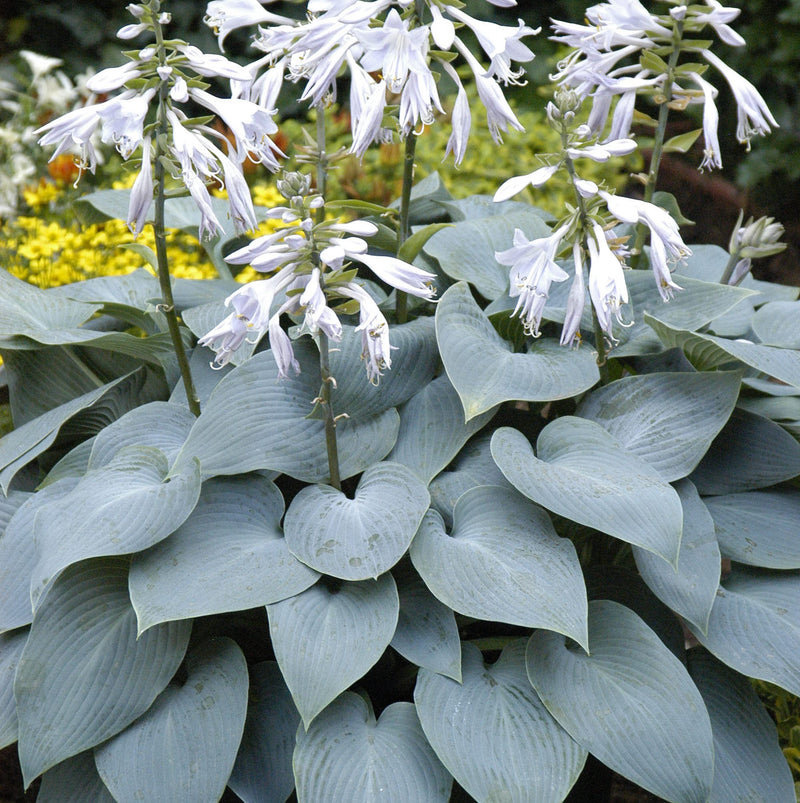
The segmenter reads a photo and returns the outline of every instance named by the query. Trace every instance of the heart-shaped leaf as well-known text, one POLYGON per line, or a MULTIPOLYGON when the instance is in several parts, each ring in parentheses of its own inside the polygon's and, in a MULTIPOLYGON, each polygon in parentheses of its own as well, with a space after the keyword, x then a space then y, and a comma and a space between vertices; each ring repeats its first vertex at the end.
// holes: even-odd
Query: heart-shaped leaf
POLYGON ((160 625, 137 638, 136 617, 130 605, 127 590, 128 560, 121 558, 86 560, 68 567, 54 583, 37 610, 29 637, 17 667, 14 690, 19 718, 19 754, 26 786, 39 774, 67 758, 110 738, 147 710, 172 677, 184 657, 192 623, 177 622, 160 625))
POLYGON ((461 649, 457 624, 453 610, 442 603, 433 595, 413 568, 411 561, 403 560, 392 571, 398 589, 399 599, 399 615, 397 627, 390 645, 410 662, 460 681, 461 677, 461 649))
POLYGON ((450 798, 452 778, 429 745, 421 728, 415 706, 407 702, 396 702, 385 708, 377 722, 371 704, 357 693, 345 692, 334 701, 314 720, 307 732, 299 727, 293 761, 297 784, 298 800, 320 803, 369 803, 378 799, 396 803, 446 803, 450 798))
POLYGON ((407 550, 429 505, 429 496, 424 483, 408 468, 397 463, 383 462, 369 467, 362 475, 353 499, 349 499, 344 493, 328 485, 307 486, 295 496, 286 514, 284 525, 287 545, 294 556, 317 571, 346 580, 363 580, 377 577, 390 569, 407 550))
POLYGON ((713 783, 714 759, 711 727, 703 700, 681 662, 664 645, 636 614, 615 602, 604 600, 590 602, 589 623, 590 654, 567 646, 562 635, 540 629, 529 639, 526 657, 529 678, 548 710, 577 742, 612 769, 668 801, 676 803, 706 803, 713 783))
POLYGON ((715 534, 715 523, 691 482, 682 479, 675 487, 683 508, 683 532, 676 569, 654 554, 638 547, 633 546, 633 554, 640 574, 650 588, 665 604, 701 629, 705 630, 719 583, 721 558, 715 534))
POLYGON ((512 353, 508 344, 495 331, 486 315, 474 301, 466 284, 458 283, 447 290, 437 306, 436 319, 437 340, 447 374, 462 401, 466 422, 507 400, 547 401, 570 397, 591 387, 600 379, 595 358, 588 350, 563 349, 556 341, 544 338, 534 341, 527 353, 512 353))
POLYGON ((394 448, 387 459, 407 466, 427 484, 452 461, 466 441, 484 426, 494 414, 494 408, 465 422, 463 420, 463 409, 460 398, 446 375, 442 375, 426 385, 403 406, 400 412, 400 428, 394 448))
POLYGON ((778 424, 746 410, 736 409, 690 477, 701 495, 719 495, 759 489, 790 479, 800 474, 800 444, 778 424))
POLYGON ((800 649, 800 572, 779 572, 742 566, 737 566, 719 588, 710 616, 706 634, 689 624, 698 641, 723 662, 744 675, 769 681, 778 685, 796 695, 800 695, 800 664, 797 659, 800 649))
POLYGON ((744 803, 757 800, 792 803, 796 800, 791 771, 779 746, 775 723, 765 709, 749 681, 723 664, 703 649, 697 648, 687 653, 689 671, 702 696, 711 721, 714 743, 715 765, 714 782, 709 803, 744 803))
POLYGON ((298 595, 267 606, 273 649, 287 685, 306 726, 337 696, 365 674, 378 660, 390 642, 397 624, 399 604, 397 590, 392 576, 388 572, 375 580, 332 584, 322 581, 298 595))
POLYGON ((198 464, 185 464, 181 473, 168 474, 168 464, 163 452, 152 446, 125 446, 106 466, 87 473, 68 494, 38 509, 34 525, 34 536, 39 557, 31 579, 31 597, 35 607, 42 593, 62 569, 85 558, 127 554, 145 549, 169 535, 185 520, 196 504, 200 490, 200 468, 198 464))
POLYGON ((295 784, 292 766, 292 756, 300 717, 276 662, 266 661, 250 667, 250 700, 242 739, 228 785, 244 803, 284 803, 293 791, 295 784))
POLYGON ((448 536, 440 515, 433 510, 427 513, 411 546, 410 555, 415 568, 436 597, 455 611, 476 618, 526 626, 549 628, 568 635, 580 643, 586 645, 586 595, 578 558, 572 542, 557 535, 546 512, 513 490, 491 486, 481 486, 466 492, 456 503, 452 533, 448 536))
POLYGON ((188 676, 182 685, 171 684, 159 695, 147 712, 122 732, 95 749, 95 761, 102 780, 119 803, 162 799, 177 803, 195 803, 200 800, 215 801, 221 797, 232 769, 244 727, 248 694, 248 675, 245 657, 235 642, 227 638, 218 638, 205 641, 188 652, 186 663, 188 676))
POLYGON ((492 437, 492 454, 496 463, 508 480, 524 495, 557 514, 649 550, 674 564, 678 557, 682 527, 682 508, 677 494, 650 465, 624 450, 602 426, 586 419, 564 416, 549 423, 538 436, 536 457, 524 434, 510 428, 499 428, 492 437))
POLYGON ((509 643, 494 664, 486 667, 478 647, 465 643, 462 647, 462 684, 426 669, 420 669, 415 689, 414 698, 425 735, 443 763, 465 790, 477 800, 509 801, 521 803, 563 800, 580 773, 587 753, 562 729, 543 705, 529 683, 525 671, 525 641, 519 640, 509 643))
POLYGON ((684 477, 693 470, 728 419, 736 403, 740 384, 740 374, 736 372, 715 372, 711 373, 657 373, 623 378, 592 392, 578 406, 576 415, 599 423, 628 451, 656 468, 664 480, 671 481, 684 477))
MULTIPOLYGON (((293 346, 302 373, 279 380, 278 369, 271 351, 259 353, 227 375, 214 389, 176 461, 176 467, 196 456, 200 460, 204 477, 235 474, 261 469, 276 470, 307 482, 327 482, 329 474, 324 421, 308 417, 320 388, 319 356, 313 343, 303 338, 293 346)), ((365 417, 341 419, 336 428, 341 478, 346 478, 359 473, 386 455, 394 445, 400 418, 394 409, 365 417)), ((333 407, 337 415, 348 411, 338 408, 334 392, 333 407)))
POLYGON ((262 477, 250 475, 227 478, 215 478, 204 483, 198 503, 186 521, 171 535, 148 550, 135 555, 131 565, 129 585, 132 603, 137 614, 140 632, 160 622, 253 608, 275 602, 301 592, 316 582, 319 575, 291 555, 278 525, 284 509, 283 498, 275 485, 262 477))
POLYGON ((798 522, 800 518, 800 492, 793 488, 782 488, 741 493, 706 498, 705 502, 712 517, 720 550, 723 555, 739 563, 777 569, 800 569, 800 540, 798 536, 798 522))
POLYGON ((800 302, 796 301, 775 301, 764 305, 754 314, 751 323, 754 332, 762 344, 796 350, 800 348, 800 302))

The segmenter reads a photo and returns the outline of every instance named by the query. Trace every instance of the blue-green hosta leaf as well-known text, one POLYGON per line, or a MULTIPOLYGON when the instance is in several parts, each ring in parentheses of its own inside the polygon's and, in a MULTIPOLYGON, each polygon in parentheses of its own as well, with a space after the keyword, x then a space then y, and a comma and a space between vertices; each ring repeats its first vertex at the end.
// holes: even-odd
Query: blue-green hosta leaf
POLYGON ((665 480, 672 481, 684 477, 693 470, 728 419, 736 403, 740 384, 740 374, 736 372, 715 372, 711 373, 656 373, 623 378, 596 390, 583 399, 575 414, 599 423, 628 451, 653 466, 665 480))
POLYGON ((401 325, 393 325, 390 330, 392 368, 384 371, 378 385, 372 385, 367 381, 362 356, 362 334, 349 327, 344 327, 343 339, 330 353, 330 370, 337 382, 333 400, 335 414, 345 413, 352 418, 359 420, 381 413, 406 401, 431 380, 439 363, 433 320, 427 316, 401 325))
POLYGON ((248 694, 248 673, 245 657, 235 642, 227 638, 216 638, 205 641, 188 652, 186 661, 188 677, 182 685, 170 684, 156 699, 147 712, 123 731, 95 749, 95 760, 100 776, 118 803, 136 803, 143 800, 168 800, 175 803, 191 803, 220 800, 232 769, 244 727, 248 694))
POLYGON ((403 555, 412 541, 430 501, 426 486, 410 469, 398 463, 382 462, 369 467, 363 474, 352 499, 329 485, 306 486, 293 499, 284 520, 286 542, 291 553, 308 566, 322 573, 345 580, 363 580, 377 577, 390 569, 403 555))
POLYGON ((458 283, 447 290, 437 306, 436 329, 438 344, 447 374, 462 402, 466 422, 501 403, 510 400, 545 401, 570 397, 593 386, 600 379, 595 358, 588 349, 574 350, 563 348, 554 340, 544 339, 534 341, 527 353, 511 353, 509 344, 498 335, 485 314, 475 302, 466 283, 458 283))
POLYGON ((699 648, 687 652, 689 672, 703 697, 711 722, 714 744, 715 776, 709 803, 747 803, 751 801, 768 801, 776 803, 795 803, 796 799, 791 772, 780 748, 775 723, 764 708, 750 682, 744 677, 733 671, 704 650, 699 648))
POLYGON ((8 522, 0 539, 0 633, 29 624, 34 619, 30 594, 31 577, 38 560, 38 554, 35 542, 31 536, 35 516, 39 509, 49 502, 62 497, 71 491, 78 479, 68 479, 31 494, 12 492, 6 500, 6 505, 21 503, 8 522))
POLYGON ((101 305, 75 301, 36 287, 13 276, 5 270, 0 273, 0 339, 22 336, 41 343, 60 344, 78 327, 100 309, 101 305))
POLYGON ((705 803, 710 795, 714 770, 711 726, 702 698, 683 665, 636 614, 615 602, 604 600, 589 603, 589 655, 566 645, 563 636, 539 629, 529 639, 526 657, 529 678, 548 710, 579 744, 612 769, 671 803, 705 803))
POLYGON ((14 429, 0 440, 0 484, 3 494, 7 494, 12 479, 23 466, 38 456, 53 444, 62 426, 80 411, 89 407, 100 399, 111 389, 122 381, 123 377, 112 381, 52 409, 14 429))
POLYGON ((278 525, 284 509, 283 498, 275 485, 262 477, 251 475, 213 479, 204 483, 198 503, 186 521, 171 535, 148 550, 133 556, 129 583, 132 604, 137 614, 140 632, 160 622, 253 608, 281 600, 305 590, 320 576, 291 555, 278 525))
POLYGON ((625 275, 632 306, 633 325, 629 327, 615 326, 614 334, 621 341, 611 352, 612 356, 630 356, 660 352, 663 347, 648 325, 651 314, 678 329, 692 331, 748 301, 753 295, 753 291, 712 282, 702 282, 681 276, 676 280, 684 290, 676 293, 669 303, 664 303, 650 271, 631 271, 625 275))
POLYGON ((737 361, 788 384, 800 388, 800 351, 758 344, 741 340, 732 340, 707 334, 698 333, 671 326, 667 322, 649 316, 647 322, 654 330, 667 348, 680 347, 697 370, 708 370, 737 361))
POLYGON ((90 457, 95 438, 93 437, 79 443, 65 455, 52 467, 43 481, 37 487, 38 491, 62 479, 71 478, 78 479, 87 472, 90 457))
POLYGON ((723 662, 744 675, 769 681, 796 695, 800 695, 800 662, 796 659, 800 652, 800 571, 784 572, 738 566, 720 587, 709 620, 707 634, 690 626, 698 641, 723 662))
POLYGON ((658 599, 637 571, 620 566, 596 562, 589 565, 585 571, 585 581, 589 600, 609 600, 619 603, 637 614, 679 660, 684 661, 686 640, 683 626, 673 611, 658 599))
POLYGON ((267 607, 274 653, 293 698, 306 726, 337 696, 365 674, 378 660, 390 642, 397 624, 399 605, 397 590, 391 574, 387 573, 377 579, 329 585, 323 580, 300 594, 267 607))
POLYGON ((37 803, 89 803, 115 803, 114 798, 103 783, 97 771, 93 751, 88 750, 63 761, 44 773, 37 797, 37 803))
POLYGON ((427 513, 411 546, 410 555, 415 568, 435 596, 455 611, 476 618, 532 627, 542 627, 566 634, 580 643, 586 645, 586 594, 577 554, 571 541, 557 536, 547 513, 513 490, 491 486, 481 486, 466 492, 456 503, 452 532, 449 536, 440 515, 433 510, 427 513))
POLYGON ((400 429, 396 443, 388 459, 406 465, 427 484, 449 464, 469 438, 482 428, 493 416, 495 409, 489 410, 464 424, 461 400, 447 376, 443 374, 428 384, 407 402, 400 411, 400 429))
POLYGON ((0 634, 0 750, 18 739, 18 725, 16 709, 13 692, 14 677, 21 653, 27 641, 28 631, 20 629, 12 633, 0 634))
POLYGON ((496 463, 508 480, 524 495, 555 513, 653 552, 673 564, 677 561, 682 529, 682 508, 677 494, 651 466, 627 451, 600 425, 585 419, 565 415, 549 423, 538 436, 536 456, 524 435, 510 428, 499 428, 492 437, 492 454, 496 463))
MULTIPOLYGON (((533 213, 547 222, 556 221, 552 214, 542 209, 532 206, 526 202, 516 201, 510 201, 494 202, 492 195, 476 194, 464 198, 440 201, 439 205, 447 212, 453 222, 482 218, 503 216, 515 213, 529 216, 533 213)), ((503 249, 509 246, 505 245, 503 249)))
POLYGON ((306 731, 301 727, 298 731, 293 761, 299 803, 370 803, 378 799, 392 803, 446 803, 450 797, 452 778, 433 751, 424 734, 414 705, 407 702, 396 702, 385 708, 377 722, 370 702, 354 692, 344 692, 319 715, 306 731))
POLYGON ((101 468, 89 471, 68 494, 39 509, 34 524, 34 537, 39 558, 31 579, 31 598, 35 607, 45 589, 64 568, 86 558, 128 554, 148 548, 169 535, 186 519, 195 506, 200 492, 200 468, 198 464, 185 464, 181 472, 169 473, 167 459, 161 451, 151 446, 126 446, 101 468))
POLYGON ((441 473, 428 485, 431 496, 431 506, 440 513, 447 526, 451 526, 454 506, 459 497, 469 489, 481 485, 493 485, 510 488, 512 487, 495 463, 491 455, 491 433, 480 433, 467 443, 453 463, 452 469, 441 473))
MULTIPOLYGON (((176 461, 176 467, 196 456, 200 460, 204 478, 263 469, 276 470, 306 482, 324 482, 330 477, 323 421, 309 417, 320 389, 319 356, 313 343, 305 338, 294 344, 295 354, 301 367, 301 373, 279 381, 277 367, 271 351, 259 353, 227 375, 211 394, 176 461)), ((393 408, 368 417, 341 419, 336 426, 341 477, 346 478, 361 472, 387 454, 395 443, 400 418, 393 408)), ((338 407, 334 390, 333 406, 335 415, 348 412, 338 407)))
POLYGON ((469 282, 487 299, 495 299, 507 291, 509 284, 509 269, 496 261, 494 252, 506 250, 511 247, 515 228, 520 228, 530 240, 550 234, 550 227, 529 207, 501 214, 461 221, 439 232, 426 243, 423 252, 437 260, 443 272, 454 279, 469 282))
POLYGON ((563 800, 580 773, 587 753, 562 729, 543 705, 528 681, 525 670, 525 641, 519 640, 509 643, 495 663, 487 667, 478 648, 465 642, 462 646, 462 684, 426 669, 420 670, 415 689, 414 698, 425 735, 441 760, 463 788, 478 801, 508 801, 512 803, 546 803, 563 800))
POLYGON ((778 424, 746 410, 736 409, 690 477, 701 495, 719 495, 759 489, 791 479, 800 473, 800 444, 778 424))
POLYGON ((635 546, 633 552, 639 573, 653 592, 670 608, 705 631, 719 583, 721 559, 720 551, 715 534, 714 522, 691 482, 682 479, 675 487, 683 508, 683 532, 678 559, 677 570, 652 553, 635 546))
POLYGON ((95 469, 107 464, 122 447, 137 445, 157 447, 163 453, 171 465, 184 442, 196 418, 186 407, 161 401, 156 401, 135 408, 99 432, 95 439, 88 468, 95 469))
POLYGON ((409 661, 417 665, 461 681, 461 649, 458 630, 453 610, 438 600, 430 591, 408 561, 403 561, 391 571, 398 587, 399 601, 399 615, 397 627, 390 645, 409 661))
POLYGON ((107 740, 147 710, 172 677, 184 657, 192 623, 177 622, 160 625, 137 638, 136 618, 127 594, 128 560, 120 557, 84 561, 66 569, 49 590, 36 613, 30 634, 18 665, 14 687, 19 719, 19 754, 26 786, 39 774, 67 758, 107 740))
POLYGON ((800 539, 798 535, 798 523, 800 519, 800 492, 792 487, 762 491, 755 491, 707 498, 705 502, 711 515, 722 555, 739 563, 775 569, 800 569, 800 539))
POLYGON ((272 661, 265 661, 250 667, 250 697, 243 735, 228 785, 244 803, 284 803, 293 791, 295 785, 292 767, 292 755, 295 745, 295 736, 301 720, 277 664, 272 661))
POLYGON ((765 304, 753 316, 751 324, 754 332, 761 342, 766 345, 797 350, 800 346, 800 301, 776 301, 765 304))

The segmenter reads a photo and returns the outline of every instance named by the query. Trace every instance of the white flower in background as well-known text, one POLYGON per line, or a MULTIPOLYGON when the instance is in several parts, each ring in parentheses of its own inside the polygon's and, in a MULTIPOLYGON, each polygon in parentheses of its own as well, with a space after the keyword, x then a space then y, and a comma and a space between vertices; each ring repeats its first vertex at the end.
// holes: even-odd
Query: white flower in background
POLYGON ((527 334, 538 337, 541 320, 552 282, 562 282, 569 278, 567 273, 555 262, 556 255, 567 232, 568 226, 562 226, 546 237, 529 240, 520 229, 515 229, 512 248, 495 253, 495 259, 501 264, 511 267, 509 296, 519 299, 511 316, 519 315, 527 334))

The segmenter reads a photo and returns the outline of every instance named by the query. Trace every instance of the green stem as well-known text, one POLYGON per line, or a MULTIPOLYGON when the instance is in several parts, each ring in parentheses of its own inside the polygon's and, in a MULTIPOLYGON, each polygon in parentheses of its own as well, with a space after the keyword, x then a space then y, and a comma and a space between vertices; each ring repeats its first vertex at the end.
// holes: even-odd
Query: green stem
MULTIPOLYGON (((326 198, 327 194, 328 172, 329 164, 326 147, 327 147, 326 136, 326 122, 323 104, 319 104, 316 108, 316 127, 317 147, 319 156, 317 163, 317 191, 322 198, 326 198)), ((318 225, 323 222, 325 218, 325 210, 323 205, 316 210, 315 217, 315 221, 318 225)))
POLYGON ((728 284, 735 268, 738 263, 740 258, 738 252, 735 252, 730 254, 728 261, 721 277, 719 283, 724 285, 728 284))
MULTIPOLYGON (((403 166, 400 217, 397 240, 397 248, 398 254, 403 244, 410 236, 410 208, 411 192, 413 184, 416 143, 417 138, 413 131, 406 135, 403 166)), ((404 323, 408 320, 407 303, 407 294, 397 289, 396 304, 396 317, 398 323, 404 323)))
MULTIPOLYGON (((169 269, 165 229, 165 188, 164 145, 169 133, 169 127, 166 115, 169 87, 166 81, 162 81, 159 87, 157 121, 157 134, 155 138, 154 172, 155 190, 153 227, 159 280, 162 298, 162 309, 166 317, 170 336, 182 378, 189 408, 195 416, 199 416, 201 411, 199 400, 192 377, 189 363, 182 339, 173 297, 169 269)), ((160 64, 166 64, 166 53, 161 26, 156 21, 155 30, 157 50, 160 64)))
MULTIPOLYGON (((675 75, 675 71, 681 52, 681 44, 683 32, 683 21, 675 21, 673 29, 672 49, 668 62, 668 70, 666 80, 663 87, 663 100, 660 106, 649 169, 644 191, 644 198, 645 202, 651 202, 656 189, 660 165, 663 155, 669 111, 669 104, 672 99, 672 91, 675 75)), ((638 223, 635 242, 632 250, 631 267, 637 268, 641 260, 641 256, 646 237, 649 230, 646 224, 638 223)))
POLYGON ((318 340, 320 355, 320 367, 322 379, 322 385, 319 397, 324 412, 325 432, 329 471, 329 485, 341 491, 341 481, 338 454, 338 445, 336 431, 336 422, 333 412, 331 400, 333 387, 335 387, 335 381, 330 372, 329 349, 328 336, 321 330, 318 334, 318 340))

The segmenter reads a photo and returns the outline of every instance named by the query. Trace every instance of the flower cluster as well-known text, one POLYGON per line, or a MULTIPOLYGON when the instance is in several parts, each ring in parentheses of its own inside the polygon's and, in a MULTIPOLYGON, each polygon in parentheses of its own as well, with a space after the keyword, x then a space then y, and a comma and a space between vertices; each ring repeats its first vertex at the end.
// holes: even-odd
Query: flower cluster
POLYGON ((612 229, 620 223, 645 226, 650 236, 650 263, 660 295, 665 302, 680 288, 671 278, 671 267, 692 253, 681 238, 677 224, 666 210, 651 203, 611 194, 593 181, 581 177, 578 172, 582 161, 605 162, 614 156, 630 154, 637 146, 629 137, 599 143, 589 124, 577 125, 575 116, 582 102, 575 91, 561 88, 556 94, 556 101, 548 104, 547 113, 551 125, 562 133, 562 151, 545 157, 548 163, 527 174, 509 179, 495 192, 494 201, 506 200, 527 187, 542 187, 559 169, 566 169, 572 179, 577 205, 549 236, 529 241, 519 229, 515 233, 513 247, 494 254, 499 263, 510 267, 510 296, 518 299, 513 315, 519 315, 527 332, 537 337, 551 283, 568 280, 568 273, 555 262, 560 251, 572 249, 576 275, 569 296, 561 343, 567 345, 579 337, 580 320, 584 308, 586 287, 583 272, 583 253, 589 256, 589 295, 601 328, 613 341, 612 318, 623 324, 621 307, 629 301, 623 269, 624 249, 612 229))
MULTIPOLYGON (((462 11, 461 4, 396 2, 392 0, 353 3, 334 0, 310 0, 308 22, 286 22, 261 29, 254 44, 267 55, 253 65, 254 71, 268 63, 268 72, 241 89, 264 104, 276 96, 284 77, 306 83, 300 98, 316 106, 336 97, 337 76, 346 69, 350 78, 350 109, 353 139, 351 152, 361 156, 371 143, 392 137, 385 118, 389 110, 396 114, 396 125, 402 138, 434 121, 436 113, 445 114, 436 79, 444 71, 454 82, 458 90, 451 118, 453 130, 446 149, 459 164, 465 155, 472 117, 465 87, 449 60, 460 55, 471 70, 480 100, 486 110, 489 130, 497 143, 508 128, 523 129, 499 86, 520 83, 524 72, 511 64, 531 61, 534 55, 521 38, 538 33, 520 20, 514 27, 479 20, 462 11), (489 62, 487 66, 472 54, 458 33, 459 28, 471 29, 489 62)), ((257 0, 215 0, 209 4, 205 21, 216 30, 221 44, 232 29, 276 20, 257 0)), ((511 6, 515 3, 496 1, 496 5, 511 6)))
POLYGON ((221 368, 245 340, 255 344, 266 332, 281 376, 285 378, 290 370, 299 371, 289 337, 279 324, 283 313, 302 317, 300 333, 323 334, 333 341, 341 340, 343 329, 338 316, 329 304, 331 299, 356 301, 360 321, 356 329, 362 336, 362 354, 370 382, 377 384, 383 371, 391 367, 389 328, 386 319, 371 295, 353 280, 353 272, 346 270, 352 260, 367 266, 377 278, 396 289, 422 298, 431 299, 436 294, 431 282, 436 276, 393 257, 369 254, 365 239, 377 233, 378 227, 367 220, 314 222, 324 199, 312 191, 310 177, 294 173, 280 180, 277 185, 289 204, 271 209, 267 217, 283 222, 272 234, 258 237, 225 258, 232 264, 248 264, 257 271, 272 274, 268 279, 253 281, 236 290, 224 302, 234 311, 199 340, 200 345, 209 346, 217 352, 214 363, 221 368))
POLYGON ((703 103, 704 156, 700 168, 722 167, 718 136, 719 117, 714 101, 719 91, 702 76, 709 64, 720 72, 733 93, 738 109, 737 138, 748 146, 753 135, 764 135, 778 124, 755 87, 708 49, 708 40, 692 37, 707 36, 707 26, 727 45, 742 46, 745 40, 728 25, 739 15, 739 9, 724 7, 716 0, 700 5, 678 5, 661 15, 651 13, 637 0, 611 0, 586 9, 586 25, 554 21, 555 39, 573 50, 558 66, 555 80, 576 90, 581 97, 591 96, 593 105, 588 125, 595 134, 602 135, 611 114, 610 140, 627 137, 632 123, 637 95, 648 95, 658 103, 668 103, 671 108, 685 108, 688 104, 703 103), (677 62, 684 52, 691 60, 683 65, 677 62), (660 56, 665 53, 672 54, 668 62, 660 56), (698 56, 707 64, 698 64, 698 56), (616 98, 613 114, 610 109, 616 98))
POLYGON ((183 183, 201 212, 200 237, 214 236, 223 229, 212 206, 209 183, 228 189, 231 216, 238 232, 255 228, 256 222, 252 201, 242 173, 242 161, 249 158, 277 171, 280 152, 268 136, 277 130, 271 112, 246 99, 217 97, 209 93, 203 78, 222 77, 232 82, 249 80, 249 71, 219 55, 207 55, 195 47, 179 41, 164 42, 161 28, 170 22, 169 14, 157 13, 147 4, 131 4, 128 8, 138 22, 123 27, 117 35, 126 41, 147 33, 155 34, 156 42, 131 55, 130 63, 102 70, 87 81, 86 86, 96 96, 117 92, 103 102, 91 102, 45 124, 37 132, 41 146, 55 145, 51 160, 64 153, 77 153, 80 168, 94 172, 98 159, 95 136, 99 130, 101 142, 115 145, 122 157, 128 160, 141 147, 141 170, 133 187, 127 223, 136 236, 144 227, 154 196, 153 162, 170 165, 173 177, 183 183), (226 124, 236 142, 232 149, 220 134, 192 119, 180 106, 191 101, 207 109, 226 124), (154 100, 158 106, 155 122, 147 122, 154 100), (225 141, 225 149, 213 141, 215 137, 225 141))

